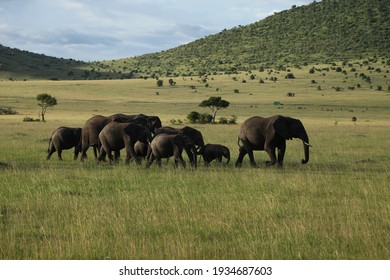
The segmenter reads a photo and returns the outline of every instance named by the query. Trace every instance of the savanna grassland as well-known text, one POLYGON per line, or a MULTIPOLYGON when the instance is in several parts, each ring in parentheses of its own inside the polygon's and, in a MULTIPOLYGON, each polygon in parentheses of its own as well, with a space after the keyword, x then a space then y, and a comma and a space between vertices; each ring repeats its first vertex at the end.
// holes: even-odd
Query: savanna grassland
POLYGON ((390 154, 388 146, 390 134, 389 66, 378 60, 367 65, 360 61, 342 65, 314 65, 282 71, 244 72, 228 75, 209 75, 205 81, 199 77, 175 77, 176 86, 169 86, 167 77, 163 87, 157 87, 154 79, 95 81, 0 81, 0 107, 12 107, 18 114, 0 117, 0 259, 390 259, 390 171, 390 154), (186 125, 185 118, 190 111, 209 113, 207 108, 201 108, 197 104, 211 96, 220 96, 231 103, 228 109, 218 112, 217 117, 236 115, 239 124, 190 124, 202 132, 206 143, 222 143, 231 149, 232 159, 228 166, 217 166, 214 162, 209 169, 200 162, 198 169, 174 169, 172 160, 159 169, 155 164, 148 170, 133 163, 127 166, 122 162, 114 167, 106 163, 97 164, 90 149, 87 162, 72 161, 72 151, 64 151, 61 163, 54 154, 50 161, 46 161, 48 141, 52 131, 59 126, 81 126, 93 114, 140 113, 160 116, 164 125, 186 125), (261 168, 251 168, 247 157, 241 169, 233 167, 238 154, 237 135, 240 123, 252 115, 270 116, 276 113, 301 119, 306 128, 312 145, 309 164, 302 166, 303 148, 299 140, 288 141, 284 169, 266 168, 264 163, 268 158, 264 152, 254 152, 261 168), (46 122, 22 122, 25 116, 37 118, 39 108, 35 96, 40 93, 48 93, 57 98, 58 104, 46 114, 46 122), (285 79, 290 72, 296 79, 285 79), (363 79, 362 72, 371 79, 363 79), (308 73, 314 67, 314 73, 308 73))

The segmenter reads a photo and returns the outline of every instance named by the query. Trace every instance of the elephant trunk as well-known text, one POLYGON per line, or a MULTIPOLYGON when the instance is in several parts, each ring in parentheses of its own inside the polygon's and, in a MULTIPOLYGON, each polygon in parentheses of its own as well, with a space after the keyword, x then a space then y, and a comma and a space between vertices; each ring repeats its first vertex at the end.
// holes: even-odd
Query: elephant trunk
POLYGON ((302 159, 302 164, 307 164, 309 160, 309 148, 311 145, 309 143, 309 139, 306 133, 301 139, 303 142, 304 149, 304 153, 305 159, 302 159))

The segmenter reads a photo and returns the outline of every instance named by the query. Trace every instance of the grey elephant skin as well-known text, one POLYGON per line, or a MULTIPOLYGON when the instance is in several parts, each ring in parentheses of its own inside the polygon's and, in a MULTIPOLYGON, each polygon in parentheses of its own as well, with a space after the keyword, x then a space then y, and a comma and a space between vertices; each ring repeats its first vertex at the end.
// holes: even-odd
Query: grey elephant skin
POLYGON ((136 124, 140 124, 146 126, 153 132, 161 127, 161 120, 156 116, 147 116, 143 114, 128 115, 119 113, 108 116, 96 115, 87 120, 82 128, 82 135, 81 160, 84 161, 87 157, 86 153, 89 147, 93 147, 95 157, 96 159, 98 154, 99 138, 99 134, 106 125, 113 122, 126 123, 134 122, 132 123, 136 124))
POLYGON ((109 159, 110 163, 118 162, 121 149, 126 148, 126 164, 130 163, 131 159, 135 159, 138 164, 140 163, 140 159, 135 155, 134 148, 135 143, 138 141, 146 143, 151 141, 151 134, 148 128, 144 126, 136 124, 130 123, 121 123, 113 122, 106 125, 99 134, 99 140, 101 144, 100 153, 98 158, 98 162, 104 160, 105 156, 107 155, 109 159), (115 160, 112 155, 112 154, 113 150, 115 154, 115 160))
POLYGON ((266 165, 273 165, 277 163, 279 167, 283 167, 283 162, 286 149, 286 140, 290 140, 297 137, 303 141, 304 153, 305 158, 302 160, 302 164, 307 164, 309 160, 309 138, 305 128, 300 120, 288 117, 278 115, 266 118, 255 116, 248 119, 241 125, 238 137, 239 151, 239 155, 236 163, 236 167, 241 167, 244 156, 248 154, 252 166, 257 167, 253 154, 253 151, 258 150, 265 150, 269 156, 270 160, 266 165), (279 151, 276 157, 276 149, 279 151), (242 146, 239 145, 241 141, 242 146))
MULTIPOLYGON (((163 133, 168 134, 175 135, 177 134, 184 135, 192 139, 194 143, 198 148, 203 149, 205 144, 204 145, 204 141, 202 133, 198 130, 189 126, 186 126, 182 128, 175 128, 167 126, 165 126, 160 128, 156 130, 156 135, 163 133)), ((196 154, 192 154, 191 150, 186 151, 186 152, 191 162, 192 158, 196 158, 196 154)), ((149 158, 150 151, 148 151, 148 156, 149 158)))
POLYGON ((198 154, 202 155, 205 165, 207 166, 214 160, 215 160, 220 163, 222 162, 222 157, 226 158, 226 165, 229 163, 230 159, 230 151, 226 146, 219 144, 206 144, 203 149, 198 151, 198 154))
POLYGON ((62 151, 65 150, 70 149, 74 147, 74 159, 76 160, 81 149, 81 139, 82 129, 80 128, 67 127, 63 126, 56 129, 52 134, 49 140, 49 143, 47 159, 48 160, 50 159, 52 154, 57 151, 58 158, 62 161, 62 151))
POLYGON ((174 164, 177 169, 179 162, 186 169, 186 164, 182 156, 182 151, 186 150, 187 154, 191 154, 190 162, 195 168, 197 164, 196 155, 196 149, 194 141, 189 137, 184 135, 178 134, 172 134, 160 133, 154 137, 150 145, 151 149, 151 154, 146 166, 148 169, 155 159, 161 168, 161 158, 167 158, 174 157, 174 164))

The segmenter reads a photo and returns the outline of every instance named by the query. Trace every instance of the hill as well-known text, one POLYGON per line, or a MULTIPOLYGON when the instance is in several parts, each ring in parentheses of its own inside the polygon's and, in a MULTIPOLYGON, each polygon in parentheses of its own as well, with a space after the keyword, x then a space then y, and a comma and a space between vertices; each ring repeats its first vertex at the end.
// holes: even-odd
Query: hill
POLYGON ((8 48, 0 45, 0 79, 108 79, 129 78, 145 76, 161 76, 198 75, 209 71, 232 72, 239 70, 259 69, 261 67, 275 67, 313 63, 329 63, 335 61, 347 61, 353 59, 360 59, 372 56, 387 56, 390 51, 390 10, 389 0, 323 0, 306 6, 296 7, 275 14, 250 25, 241 26, 199 39, 191 43, 165 51, 119 60, 87 63, 70 59, 61 59, 8 48))
POLYGON ((156 73, 160 75, 170 75, 197 74, 204 71, 229 71, 253 69, 261 67, 273 67, 281 65, 313 63, 340 61, 367 57, 373 55, 387 56, 390 50, 389 7, 389 1, 373 0, 325 0, 319 3, 315 2, 307 6, 293 7, 289 10, 277 13, 253 24, 237 27, 230 30, 224 30, 217 34, 200 39, 186 45, 165 51, 117 61, 116 63, 120 68, 120 63, 125 63, 126 67, 145 74, 156 73))
POLYGON ((89 63, 72 59, 66 59, 53 57, 21 50, 0 45, 0 79, 9 80, 37 79, 64 80, 77 80, 92 79, 115 78, 121 78, 118 74, 113 72, 111 73, 107 66, 104 67, 104 71, 99 72, 95 71, 95 63, 89 63))

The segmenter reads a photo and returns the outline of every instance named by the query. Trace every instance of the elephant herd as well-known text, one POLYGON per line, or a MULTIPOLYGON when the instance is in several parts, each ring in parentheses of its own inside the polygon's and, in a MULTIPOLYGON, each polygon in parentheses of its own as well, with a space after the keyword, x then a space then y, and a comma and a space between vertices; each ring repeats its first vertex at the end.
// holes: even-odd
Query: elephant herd
MULTIPOLYGON (((125 163, 128 164, 133 161, 140 165, 143 158, 148 169, 155 160, 160 167, 163 158, 174 157, 174 166, 177 167, 180 163, 185 169, 186 163, 182 156, 182 151, 186 152, 191 166, 197 167, 197 156, 201 155, 206 166, 216 159, 220 164, 224 156, 227 165, 230 160, 230 151, 226 146, 219 144, 205 144, 202 133, 197 129, 187 126, 180 128, 175 128, 167 126, 162 126, 162 122, 158 116, 114 114, 110 116, 95 115, 86 121, 83 127, 79 128, 67 127, 59 127, 50 136, 47 159, 49 159, 53 153, 57 152, 58 158, 62 161, 62 151, 74 148, 74 160, 81 152, 81 161, 85 161, 87 157, 87 150, 91 147, 98 162, 105 161, 107 157, 110 163, 118 163, 120 156, 120 152, 123 148, 126 152, 125 163)), ((266 151, 270 159, 267 163, 268 167, 276 164, 282 168, 286 146, 286 141, 296 137, 302 140, 304 148, 304 157, 301 163, 306 164, 309 160, 309 139, 305 129, 300 120, 279 115, 267 118, 255 116, 248 119, 241 125, 238 135, 239 154, 235 166, 241 168, 243 159, 247 153, 252 167, 258 167, 254 159, 253 151, 260 150, 266 151)))

